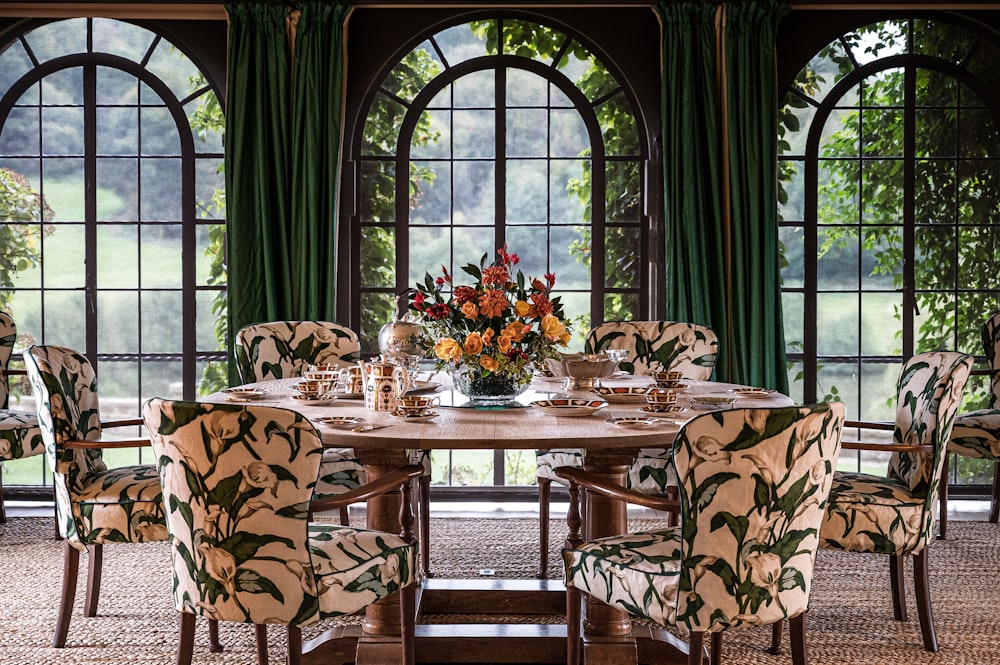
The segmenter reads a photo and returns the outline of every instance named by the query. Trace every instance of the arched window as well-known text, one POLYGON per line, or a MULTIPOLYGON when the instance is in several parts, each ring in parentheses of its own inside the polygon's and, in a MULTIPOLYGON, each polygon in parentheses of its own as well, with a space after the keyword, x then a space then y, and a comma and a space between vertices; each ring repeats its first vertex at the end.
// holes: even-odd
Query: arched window
POLYGON ((195 398, 208 365, 224 357, 216 332, 224 286, 221 258, 223 221, 218 206, 223 185, 219 167, 222 161, 221 112, 214 87, 184 53, 157 32, 119 20, 84 18, 33 24, 0 52, 0 165, 42 198, 48 211, 36 208, 8 217, 0 246, 3 283, 0 287, 0 305, 13 314, 21 338, 15 353, 32 343, 67 345, 85 352, 97 366, 103 417, 138 417, 142 399, 155 395, 195 398))
MULTIPOLYGON (((352 290, 351 317, 370 351, 381 326, 391 318, 393 297, 429 274, 439 276, 442 265, 452 273, 505 245, 522 259, 519 268, 529 275, 557 274, 555 290, 573 324, 578 350, 591 323, 649 316, 648 223, 643 213, 643 167, 649 153, 630 95, 617 76, 588 45, 564 32, 529 20, 493 18, 454 25, 417 39, 403 57, 388 66, 366 101, 366 119, 354 140, 356 214, 352 221, 352 290)), ((534 473, 533 458, 518 471, 509 470, 517 464, 496 462, 492 478, 477 478, 472 484, 530 483, 534 473)), ((452 469, 443 476, 458 482, 452 469)))
MULTIPOLYGON (((845 401, 852 416, 870 420, 892 420, 899 364, 913 354, 934 349, 953 349, 983 356, 979 333, 985 318, 999 307, 996 278, 1000 265, 1000 110, 997 37, 977 32, 973 27, 923 19, 905 18, 869 24, 838 38, 819 51, 801 71, 786 96, 780 133, 782 168, 781 235, 788 264, 783 271, 785 330, 794 396, 807 402, 832 396, 845 401)), ((980 408, 986 396, 986 382, 973 379, 968 386, 964 409, 980 408)))

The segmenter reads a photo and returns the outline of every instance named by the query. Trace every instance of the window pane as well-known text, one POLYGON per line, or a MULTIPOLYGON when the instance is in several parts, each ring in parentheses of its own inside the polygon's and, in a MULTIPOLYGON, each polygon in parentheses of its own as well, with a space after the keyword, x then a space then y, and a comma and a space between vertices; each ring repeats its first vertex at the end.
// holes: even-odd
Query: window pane
MULTIPOLYGON (((429 224, 444 225, 451 221, 452 190, 451 185, 451 168, 447 162, 412 162, 411 172, 426 174, 426 177, 411 181, 411 223, 423 225, 429 224)), ((456 196, 465 198, 468 202, 469 193, 460 191, 456 196)))
POLYGON ((548 163, 544 160, 519 160, 507 162, 506 204, 508 224, 543 223, 547 220, 548 211, 544 203, 548 199, 545 186, 548 181, 548 163))
POLYGON ((141 110, 141 139, 143 155, 180 155, 180 141, 176 123, 168 110, 164 107, 146 107, 141 110))
POLYGON ((781 300, 782 304, 783 328, 785 343, 786 354, 801 354, 804 335, 804 294, 793 292, 783 292, 781 300))
POLYGON ((36 108, 20 108, 14 107, 10 112, 0 134, 0 154, 9 155, 24 155, 39 154, 40 138, 39 132, 40 122, 40 111, 36 108))
POLYGON ((97 153, 101 155, 114 155, 133 156, 138 153, 136 139, 138 132, 138 110, 134 108, 100 108, 96 109, 97 121, 97 153))
MULTIPOLYGON (((183 296, 180 290, 159 290, 155 291, 143 291, 141 298, 141 328, 142 352, 147 353, 179 353, 183 351, 182 317, 183 307, 183 296)), ((173 379, 178 380, 183 374, 179 365, 173 379)))
POLYGON ((531 72, 509 67, 506 71, 506 101, 509 108, 525 106, 546 106, 548 85, 545 79, 531 72))
POLYGON ((590 163, 577 160, 552 160, 551 165, 551 179, 549 187, 550 218, 553 223, 570 223, 589 222, 590 209, 589 205, 590 187, 582 184, 585 178, 589 180, 590 163))
POLYGON ((458 158, 493 158, 495 154, 495 113, 491 111, 463 111, 453 112, 454 126, 453 157, 458 158))
POLYGON ((818 319, 816 323, 817 345, 817 354, 821 356, 856 356, 859 351, 858 342, 860 334, 858 295, 853 293, 819 293, 817 297, 817 313, 818 319))
POLYGON ((182 182, 181 163, 180 158, 160 159, 145 158, 141 162, 141 219, 145 221, 178 221, 182 219, 183 199, 180 195, 182 182))
POLYGON ((861 352, 862 356, 897 356, 901 354, 902 328, 900 317, 902 309, 902 295, 898 293, 864 293, 860 295, 862 311, 861 318, 862 329, 861 352))
POLYGON ((411 158, 416 159, 439 158, 449 158, 451 148, 451 112, 446 110, 427 110, 420 114, 411 142, 411 158))
MULTIPOLYGON (((360 206, 359 217, 362 222, 379 222, 386 223, 395 221, 395 163, 386 160, 370 161, 361 161, 361 182, 363 195, 360 206)), ((425 179, 420 178, 415 185, 421 186, 425 179)), ((417 174, 421 173, 418 167, 417 174)))
POLYGON ((480 108, 491 109, 495 107, 495 73, 493 69, 473 72, 458 79, 453 83, 453 107, 458 108, 480 108))
POLYGON ((97 286, 102 289, 119 288, 137 288, 139 284, 138 261, 139 252, 138 229, 135 225, 118 225, 104 224, 97 229, 97 286))
POLYGON ((821 249, 817 258, 817 289, 822 290, 834 290, 857 289, 859 285, 858 279, 859 261, 858 232, 855 227, 828 227, 818 234, 818 242, 821 249))
POLYGON ((60 291, 49 288, 45 291, 43 309, 43 315, 45 323, 45 337, 40 343, 58 344, 81 350, 86 349, 87 313, 85 294, 81 291, 60 291))
POLYGON ((100 291, 97 296, 97 331, 102 353, 126 354, 139 352, 139 310, 138 294, 133 292, 100 291))
POLYGON ((784 288, 800 288, 804 286, 804 235, 803 228, 798 226, 780 226, 779 231, 779 240, 783 249, 783 254, 787 262, 781 269, 781 281, 784 288))
POLYGON ((638 161, 608 161, 606 167, 606 180, 607 186, 605 215, 607 223, 638 223, 641 219, 641 195, 640 178, 641 168, 638 161))
POLYGON ((507 114, 507 155, 513 157, 544 157, 548 155, 547 113, 544 109, 508 109, 507 114))
POLYGON ((43 280, 46 288, 82 288, 86 285, 84 257, 85 233, 83 224, 54 224, 52 234, 45 237, 43 248, 43 280))
POLYGON ((99 66, 96 70, 97 83, 96 87, 97 105, 134 105, 138 103, 139 80, 133 75, 127 72, 109 67, 99 66))
POLYGON ((495 167, 493 162, 484 161, 454 162, 454 187, 453 220, 454 224, 493 225, 495 218, 495 167))
POLYGON ((42 125, 41 129, 42 145, 42 154, 49 156, 82 156, 84 151, 83 138, 83 123, 84 113, 82 108, 53 108, 43 107, 42 112, 42 125))
POLYGON ((443 65, 429 41, 425 41, 403 58, 392 70, 383 82, 381 86, 394 95, 409 102, 436 76, 444 69, 443 65))
POLYGON ((141 231, 140 257, 141 263, 140 284, 144 289, 169 287, 181 288, 183 284, 183 249, 182 226, 178 224, 166 225, 144 226, 141 231))
POLYGON ((138 160, 133 158, 97 159, 97 178, 99 190, 97 216, 98 222, 109 221, 138 221, 137 200, 138 160))
POLYGON ((366 226, 361 228, 362 238, 361 252, 362 262, 362 287, 392 288, 395 283, 395 257, 396 251, 395 230, 381 227, 366 226))
POLYGON ((550 112, 551 156, 556 157, 573 157, 581 155, 590 150, 590 137, 579 113, 574 110, 564 111, 554 110, 550 112))
POLYGON ((598 107, 597 112, 607 155, 624 156, 639 155, 639 145, 638 130, 635 119, 624 93, 619 93, 598 107))
MULTIPOLYGON (((605 286, 611 288, 638 288, 640 284, 640 263, 636 260, 635 249, 640 242, 641 235, 639 228, 630 228, 610 227, 605 229, 605 286)), ((589 246, 581 235, 581 240, 570 248, 579 248, 580 252, 589 251, 589 246)))

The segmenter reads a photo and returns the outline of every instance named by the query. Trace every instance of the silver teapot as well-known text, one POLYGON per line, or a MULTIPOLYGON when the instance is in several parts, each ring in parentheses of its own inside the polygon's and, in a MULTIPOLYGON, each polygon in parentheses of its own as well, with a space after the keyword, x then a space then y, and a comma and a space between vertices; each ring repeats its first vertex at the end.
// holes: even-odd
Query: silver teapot
POLYGON ((425 356, 425 350, 420 342, 425 330, 421 323, 409 319, 407 315, 407 303, 412 290, 407 290, 397 296, 394 319, 382 327, 378 336, 378 347, 384 358, 406 367, 415 366, 417 361, 425 356))

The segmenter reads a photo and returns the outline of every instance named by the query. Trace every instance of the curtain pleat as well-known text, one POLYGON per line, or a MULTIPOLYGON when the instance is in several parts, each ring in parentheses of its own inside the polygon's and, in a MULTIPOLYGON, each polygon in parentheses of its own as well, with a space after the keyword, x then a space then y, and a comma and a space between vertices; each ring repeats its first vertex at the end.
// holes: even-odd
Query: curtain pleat
POLYGON ((316 2, 298 2, 301 13, 296 36, 292 91, 292 180, 295 185, 291 196, 292 242, 292 307, 300 318, 335 321, 336 309, 338 236, 337 219, 339 189, 345 67, 345 25, 351 10, 349 4, 316 2))

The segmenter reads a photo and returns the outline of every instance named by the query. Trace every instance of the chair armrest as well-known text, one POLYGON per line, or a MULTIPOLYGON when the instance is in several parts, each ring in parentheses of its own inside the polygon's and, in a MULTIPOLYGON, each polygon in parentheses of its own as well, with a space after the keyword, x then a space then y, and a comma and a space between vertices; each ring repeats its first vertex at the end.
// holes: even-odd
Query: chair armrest
POLYGON ((672 512, 679 512, 680 508, 678 500, 644 494, 609 482, 603 477, 585 470, 573 467, 558 467, 553 472, 558 476, 583 487, 596 494, 657 510, 672 512))
POLYGON ((376 479, 346 493, 326 497, 312 501, 309 509, 314 512, 321 512, 364 501, 370 498, 396 489, 410 481, 423 475, 424 471, 423 467, 419 465, 408 465, 399 467, 376 479))
POLYGON ((6 377, 13 376, 26 376, 27 374, 26 370, 12 369, 0 369, 0 376, 6 377))
POLYGON ((849 420, 844 422, 844 429, 853 428, 883 430, 893 431, 896 424, 888 422, 862 421, 849 420))
POLYGON ((1000 374, 1000 369, 975 369, 970 371, 970 375, 987 376, 992 376, 1000 374))
POLYGON ((127 426, 139 426, 144 425, 143 419, 139 418, 129 419, 107 421, 102 421, 101 424, 102 428, 113 428, 127 426))
POLYGON ((83 440, 71 439, 63 442, 62 447, 70 449, 105 449, 103 450, 116 449, 147 447, 151 445, 149 438, 142 438, 138 439, 110 439, 83 440))
POLYGON ((877 442, 847 441, 841 441, 841 448, 844 450, 864 450, 878 452, 928 453, 934 452, 934 448, 933 444, 909 444, 890 442, 883 443, 877 442))

